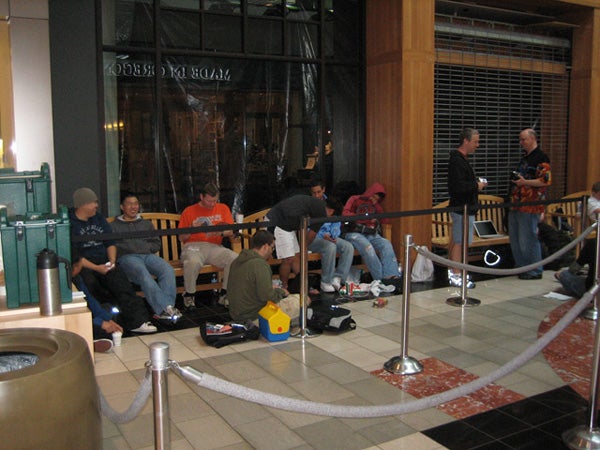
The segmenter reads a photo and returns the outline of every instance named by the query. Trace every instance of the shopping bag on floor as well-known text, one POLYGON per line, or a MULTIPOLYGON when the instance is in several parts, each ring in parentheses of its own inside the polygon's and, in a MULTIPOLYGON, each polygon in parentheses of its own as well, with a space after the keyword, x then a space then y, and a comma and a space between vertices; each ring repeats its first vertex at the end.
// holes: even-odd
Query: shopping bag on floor
POLYGON ((418 254, 414 264, 412 268, 411 277, 411 281, 416 282, 422 282, 429 281, 433 280, 434 274, 434 269, 433 262, 429 259, 420 254, 418 254))

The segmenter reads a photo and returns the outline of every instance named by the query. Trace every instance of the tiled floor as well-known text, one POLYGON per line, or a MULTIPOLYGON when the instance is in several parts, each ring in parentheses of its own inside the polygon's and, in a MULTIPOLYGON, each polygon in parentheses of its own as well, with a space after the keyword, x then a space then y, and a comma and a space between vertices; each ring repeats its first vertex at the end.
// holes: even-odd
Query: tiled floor
MULTIPOLYGON (((144 374, 151 342, 169 342, 171 359, 200 371, 241 385, 292 398, 344 405, 378 405, 404 402, 435 393, 489 373, 509 361, 532 343, 562 315, 570 303, 543 297, 558 286, 550 272, 546 272, 542 281, 524 281, 511 277, 479 281, 470 295, 481 300, 481 306, 465 308, 446 305, 446 299, 460 294, 458 290, 446 287, 426 290, 413 289, 410 299, 410 331, 408 339, 408 355, 421 361, 425 368, 424 373, 404 377, 382 373, 383 363, 401 353, 402 296, 390 297, 386 308, 373 308, 371 301, 346 303, 358 325, 357 329, 340 335, 328 334, 306 339, 291 338, 284 342, 270 343, 262 339, 216 349, 203 344, 192 316, 187 316, 194 328, 179 327, 167 333, 124 339, 122 346, 107 354, 96 354, 96 373, 99 386, 110 405, 120 411, 129 406, 144 374)), ((574 329, 568 328, 543 354, 469 398, 406 414, 379 418, 348 419, 289 412, 239 400, 186 382, 172 372, 168 375, 172 449, 442 449, 566 448, 560 439, 561 432, 576 425, 585 425, 587 420, 585 382, 589 364, 594 322, 578 319, 574 329), (573 355, 565 340, 576 339, 577 346, 585 345, 587 350, 573 355)), ((152 405, 149 401, 140 415, 130 423, 117 425, 103 418, 104 449, 149 449, 154 447, 152 405)))

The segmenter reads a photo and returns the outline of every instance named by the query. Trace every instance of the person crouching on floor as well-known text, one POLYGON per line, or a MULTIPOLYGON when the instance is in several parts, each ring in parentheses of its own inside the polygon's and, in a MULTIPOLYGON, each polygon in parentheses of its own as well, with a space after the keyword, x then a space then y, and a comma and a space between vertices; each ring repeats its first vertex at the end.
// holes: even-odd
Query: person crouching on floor
POLYGON ((250 244, 251 249, 244 249, 232 263, 230 269, 230 277, 232 281, 228 290, 229 312, 234 321, 244 324, 251 320, 258 325, 259 311, 270 301, 278 304, 284 313, 291 317, 293 324, 297 324, 300 313, 299 297, 295 295, 290 296, 287 289, 273 287, 271 267, 267 261, 272 255, 275 246, 273 234, 265 230, 259 230, 252 237, 250 244))

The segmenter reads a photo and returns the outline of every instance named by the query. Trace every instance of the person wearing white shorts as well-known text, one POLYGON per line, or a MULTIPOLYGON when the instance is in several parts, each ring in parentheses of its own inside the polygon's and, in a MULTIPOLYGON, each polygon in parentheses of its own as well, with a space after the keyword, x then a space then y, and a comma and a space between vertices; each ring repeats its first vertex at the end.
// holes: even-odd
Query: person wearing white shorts
MULTIPOLYGON (((328 217, 334 213, 334 209, 327 206, 326 201, 306 195, 295 195, 281 201, 271 208, 266 218, 275 226, 274 232, 277 258, 282 260, 279 270, 279 276, 283 288, 287 289, 291 273, 298 274, 300 270, 299 245, 296 232, 301 227, 301 222, 304 217, 315 218, 328 217)), ((318 223, 310 225, 307 235, 307 246, 313 241, 322 224, 318 223)))

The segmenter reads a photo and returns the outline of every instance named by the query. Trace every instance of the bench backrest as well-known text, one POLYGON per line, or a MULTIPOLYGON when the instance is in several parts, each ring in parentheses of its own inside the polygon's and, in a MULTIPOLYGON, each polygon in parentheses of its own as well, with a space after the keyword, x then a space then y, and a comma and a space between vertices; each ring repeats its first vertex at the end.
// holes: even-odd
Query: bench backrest
MULTIPOLYGON (((585 205, 581 206, 580 214, 578 214, 578 201, 569 201, 567 202, 555 203, 548 205, 545 216, 547 224, 553 224, 553 217, 559 217, 564 218, 572 229, 574 236, 578 236, 581 233, 582 221, 583 216, 585 226, 589 225, 587 217, 587 213, 585 205)), ((562 197, 562 199, 567 200, 581 199, 585 196, 589 197, 591 195, 591 191, 580 191, 562 197)))
MULTIPOLYGON (((479 208, 476 214, 475 220, 491 220, 496 227, 498 233, 506 234, 505 224, 506 208, 479 208)), ((446 211, 441 211, 432 214, 432 238, 450 238, 451 234, 451 223, 450 213, 446 211)), ((502 197, 485 194, 478 195, 478 203, 482 205, 496 205, 505 203, 502 197)), ((447 200, 434 206, 434 209, 443 209, 449 207, 449 201, 447 200)))
MULTIPOLYGON (((243 229, 240 234, 241 238, 241 245, 242 249, 250 249, 250 240, 253 234, 260 229, 265 229, 265 227, 261 227, 257 225, 258 226, 243 229)), ((243 223, 246 224, 260 223, 265 221, 265 217, 271 209, 267 208, 256 212, 252 214, 245 216, 243 223)))

